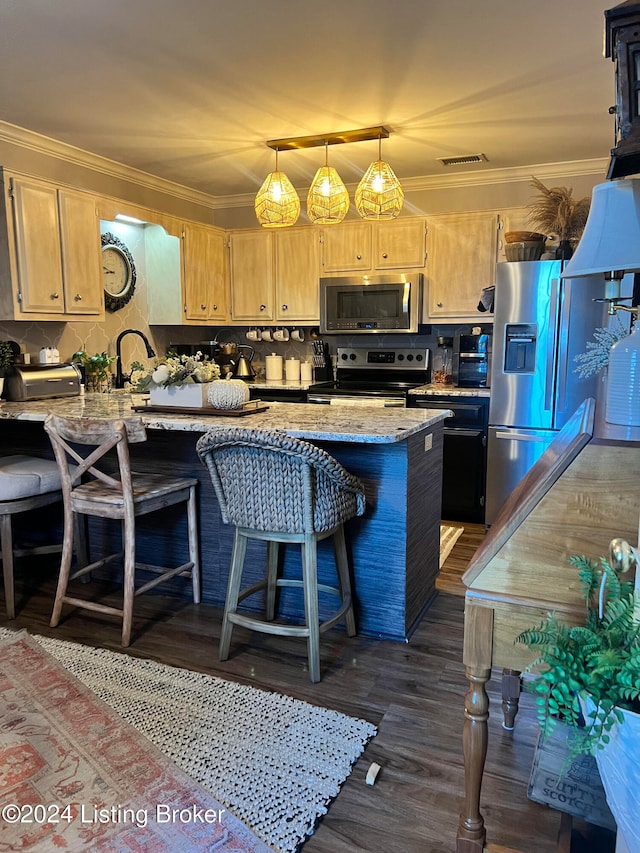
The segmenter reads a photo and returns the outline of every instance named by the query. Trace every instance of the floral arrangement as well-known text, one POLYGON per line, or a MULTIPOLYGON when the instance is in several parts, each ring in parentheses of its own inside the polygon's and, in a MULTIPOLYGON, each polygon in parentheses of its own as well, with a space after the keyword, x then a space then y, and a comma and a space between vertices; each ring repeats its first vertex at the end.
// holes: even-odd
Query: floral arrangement
POLYGON ((574 360, 578 365, 574 371, 581 379, 585 379, 597 373, 607 367, 611 348, 615 343, 627 336, 629 333, 616 315, 617 324, 610 328, 596 328, 594 332, 594 341, 586 342, 586 352, 576 355, 574 360))
POLYGON ((572 189, 562 186, 548 188, 534 176, 531 181, 531 186, 538 190, 538 196, 536 200, 528 205, 529 219, 535 226, 549 237, 554 236, 560 241, 570 240, 577 242, 583 232, 588 216, 590 205, 590 198, 586 197, 578 200, 573 198, 572 189))
POLYGON ((220 378, 220 369, 217 363, 203 356, 202 352, 198 351, 193 355, 179 355, 173 352, 168 352, 165 358, 157 362, 154 368, 148 369, 138 362, 132 363, 131 384, 136 391, 143 392, 148 390, 152 387, 180 386, 185 384, 206 383, 216 380, 220 378))

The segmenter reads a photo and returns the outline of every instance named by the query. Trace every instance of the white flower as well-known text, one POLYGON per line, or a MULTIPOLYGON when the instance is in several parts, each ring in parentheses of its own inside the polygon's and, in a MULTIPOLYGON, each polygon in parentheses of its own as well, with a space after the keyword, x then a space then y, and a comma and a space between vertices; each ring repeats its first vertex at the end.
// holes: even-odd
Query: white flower
POLYGON ((152 379, 155 384, 160 385, 164 384, 169 378, 171 374, 170 370, 167 364, 161 364, 152 372, 152 379))

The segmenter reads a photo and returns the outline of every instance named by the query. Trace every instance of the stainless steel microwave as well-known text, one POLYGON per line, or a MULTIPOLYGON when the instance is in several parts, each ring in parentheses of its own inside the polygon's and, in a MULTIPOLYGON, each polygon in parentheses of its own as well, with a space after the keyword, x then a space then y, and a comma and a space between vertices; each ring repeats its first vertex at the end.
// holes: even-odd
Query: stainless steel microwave
POLYGON ((320 330, 322 334, 341 333, 416 333, 421 319, 422 303, 422 273, 398 273, 391 275, 325 278, 320 278, 320 330))

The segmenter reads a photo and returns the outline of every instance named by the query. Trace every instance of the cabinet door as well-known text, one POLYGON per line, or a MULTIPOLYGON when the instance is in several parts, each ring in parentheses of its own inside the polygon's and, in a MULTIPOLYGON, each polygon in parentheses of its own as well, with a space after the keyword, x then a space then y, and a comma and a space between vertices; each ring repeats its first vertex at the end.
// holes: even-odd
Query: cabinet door
POLYGON ((57 190, 54 186, 36 181, 19 178, 11 178, 17 273, 22 312, 29 313, 64 314, 64 299, 57 190))
POLYGON ((94 199, 88 194, 60 190, 58 194, 65 305, 65 312, 71 314, 104 316, 104 303, 102 282, 99 220, 94 199))
POLYGON ((427 218, 427 252, 426 277, 428 296, 428 314, 430 319, 476 319, 482 316, 476 311, 482 288, 495 284, 498 218, 496 212, 466 214, 451 214, 427 218))
POLYGON ((276 319, 281 322, 319 322, 320 236, 319 232, 315 227, 283 231, 276 234, 276 319))
POLYGON ((243 233, 238 231, 230 236, 230 248, 231 291, 232 301, 232 318, 237 321, 262 322, 272 321, 275 317, 274 306, 274 234, 268 231, 250 231, 243 233))
POLYGON ((184 227, 184 279, 185 301, 185 319, 204 322, 209 320, 224 321, 228 320, 228 304, 225 269, 225 241, 224 232, 205 226, 200 226, 189 223, 184 227))
POLYGON ((372 236, 370 223, 360 222, 331 226, 333 227, 324 228, 322 233, 323 245, 323 272, 336 272, 365 271, 372 268, 372 236))
POLYGON ((420 268, 424 267, 426 252, 426 221, 421 218, 412 218, 391 223, 376 223, 373 228, 374 238, 373 266, 377 269, 391 269, 420 268))

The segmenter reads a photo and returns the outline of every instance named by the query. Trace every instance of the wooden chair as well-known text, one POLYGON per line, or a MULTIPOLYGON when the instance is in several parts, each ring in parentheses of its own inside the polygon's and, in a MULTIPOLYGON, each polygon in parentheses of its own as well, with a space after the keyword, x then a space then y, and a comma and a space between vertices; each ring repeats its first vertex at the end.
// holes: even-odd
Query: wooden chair
POLYGON ((344 618, 348 635, 354 636, 356 631, 343 522, 365 511, 365 498, 362 484, 324 450, 281 432, 238 428, 218 431, 210 430, 197 441, 197 452, 210 473, 224 522, 236 525, 219 650, 220 661, 228 658, 233 626, 237 624, 253 630, 276 635, 303 637, 307 639, 309 671, 311 682, 320 681, 319 635, 344 618), (275 623, 277 587, 303 587, 305 620, 303 625, 275 623), (251 539, 267 540, 267 574, 265 579, 240 590, 247 543, 251 539), (317 541, 333 535, 339 587, 317 583, 317 541), (302 559, 302 580, 278 577, 278 543, 300 543, 302 559), (238 602, 266 588, 265 618, 238 612, 238 602), (319 623, 318 590, 341 598, 340 608, 328 619, 319 623))
POLYGON ((59 469, 64 507, 64 534, 60 573, 50 627, 58 626, 64 602, 93 611, 120 616, 122 620, 122 647, 130 645, 134 598, 176 575, 191 576, 194 602, 200 601, 200 576, 196 506, 196 480, 191 478, 169 478, 163 475, 131 473, 129 443, 146 442, 146 431, 140 419, 112 420, 68 419, 50 414, 44 424, 51 441, 59 469), (135 518, 183 502, 187 505, 189 561, 174 568, 136 563, 135 518), (123 551, 109 555, 81 568, 70 576, 70 571, 75 519, 83 515, 121 520, 123 551), (121 558, 124 566, 123 605, 121 609, 67 595, 68 582, 121 558), (142 569, 160 575, 135 589, 135 569, 142 569), (117 471, 113 474, 104 469, 105 457, 114 447, 116 451, 117 471), (70 460, 75 466, 70 470, 70 460), (102 467, 96 467, 102 459, 102 467))
POLYGON ((40 545, 34 547, 14 548, 11 516, 43 507, 62 501, 60 474, 55 461, 26 455, 11 455, 0 458, 0 533, 6 613, 9 619, 15 619, 14 566, 14 557, 61 552, 61 544, 40 545))

